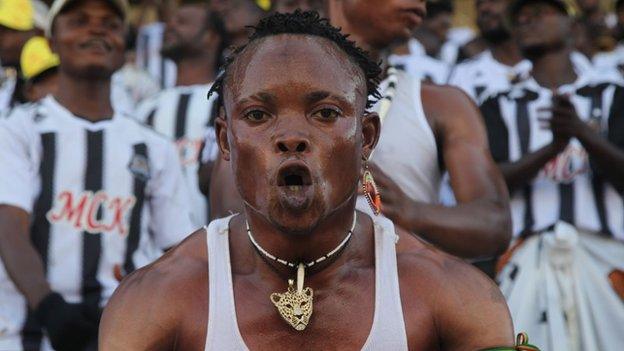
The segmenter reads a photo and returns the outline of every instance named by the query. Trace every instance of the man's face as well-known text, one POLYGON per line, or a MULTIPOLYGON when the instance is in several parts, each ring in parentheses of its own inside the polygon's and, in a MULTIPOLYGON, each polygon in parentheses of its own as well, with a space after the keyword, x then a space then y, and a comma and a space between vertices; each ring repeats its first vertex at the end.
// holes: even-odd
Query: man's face
POLYGON ((122 20, 118 13, 107 2, 100 0, 85 0, 76 3, 56 17, 52 30, 51 47, 60 57, 60 67, 63 71, 82 76, 108 78, 118 69, 122 66, 124 58, 124 40, 125 28, 122 20))
POLYGON ((29 39, 35 35, 34 31, 17 31, 0 25, 0 62, 2 66, 13 67, 18 67, 19 65, 21 51, 24 45, 29 39))
POLYGON ((410 38, 414 29, 421 24, 426 14, 426 0, 343 0, 338 3, 342 5, 342 11, 350 24, 353 31, 357 33, 368 44, 378 49, 382 49, 394 43, 404 42, 410 38))
POLYGON ((211 10, 217 12, 223 20, 228 34, 235 42, 237 38, 247 38, 247 26, 256 25, 262 17, 264 13, 258 6, 254 4, 253 0, 213 0, 210 2, 211 10))
POLYGON ((558 9, 547 3, 541 2, 530 3, 520 8, 518 12, 515 16, 515 23, 518 43, 522 51, 526 53, 537 52, 550 48, 563 47, 571 35, 571 24, 569 18, 558 11, 558 9))
POLYGON ((163 55, 176 61, 181 58, 189 56, 193 56, 202 51, 203 36, 206 32, 206 6, 201 4, 191 4, 179 7, 167 23, 164 38, 163 47, 161 51, 163 55))
POLYGON ((477 20, 477 25, 483 37, 489 40, 496 41, 500 36, 503 40, 510 36, 504 24, 504 19, 506 12, 507 5, 510 0, 476 0, 477 20))
POLYGON ((447 35, 452 25, 452 13, 443 12, 438 14, 434 17, 428 18, 424 21, 423 27, 424 27, 434 34, 439 41, 444 42, 447 40, 447 35))
POLYGON ((324 218, 338 209, 354 203, 360 174, 362 158, 369 155, 378 137, 379 121, 375 114, 365 114, 365 105, 367 97, 364 75, 336 45, 325 39, 300 35, 279 35, 264 39, 246 50, 233 66, 224 88, 224 102, 226 121, 219 118, 217 128, 218 138, 225 157, 231 161, 238 189, 247 206, 286 233, 305 233, 310 231, 324 218))

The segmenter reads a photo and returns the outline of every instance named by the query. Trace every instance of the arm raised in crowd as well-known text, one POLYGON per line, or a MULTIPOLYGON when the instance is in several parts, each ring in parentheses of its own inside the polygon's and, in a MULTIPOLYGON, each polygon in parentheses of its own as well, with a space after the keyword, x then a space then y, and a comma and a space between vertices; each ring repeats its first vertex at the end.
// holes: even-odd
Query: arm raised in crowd
POLYGON ((479 111, 471 100, 459 90, 455 88, 423 85, 422 99, 425 112, 431 124, 439 144, 442 148, 445 165, 450 175, 451 184, 458 204, 453 207, 422 203, 411 199, 391 180, 378 169, 373 172, 382 194, 383 211, 386 216, 402 227, 421 236, 445 251, 464 258, 492 257, 505 251, 509 243, 511 234, 511 224, 508 203, 508 194, 502 177, 491 157, 488 147, 486 132, 479 111))

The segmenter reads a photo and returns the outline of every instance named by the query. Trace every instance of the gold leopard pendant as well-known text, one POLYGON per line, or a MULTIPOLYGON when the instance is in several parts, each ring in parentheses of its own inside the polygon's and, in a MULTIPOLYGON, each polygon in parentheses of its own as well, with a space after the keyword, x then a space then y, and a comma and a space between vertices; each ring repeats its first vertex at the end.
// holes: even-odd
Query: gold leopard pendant
POLYGON ((298 268, 297 289, 295 289, 292 278, 288 280, 289 285, 287 291, 283 293, 272 293, 269 297, 276 307, 281 317, 297 331, 303 331, 307 326, 310 320, 313 310, 313 291, 310 287, 303 288, 304 271, 304 267, 301 263, 298 268))

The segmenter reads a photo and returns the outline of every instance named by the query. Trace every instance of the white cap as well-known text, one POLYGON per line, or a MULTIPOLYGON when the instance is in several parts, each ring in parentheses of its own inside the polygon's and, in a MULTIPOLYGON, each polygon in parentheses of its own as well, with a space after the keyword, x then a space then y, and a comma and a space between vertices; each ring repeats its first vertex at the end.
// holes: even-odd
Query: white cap
MULTIPOLYGON (((71 3, 80 0, 55 0, 52 5, 48 14, 47 19, 47 25, 45 31, 46 36, 49 37, 51 36, 51 31, 53 22, 56 17, 65 7, 71 3)), ((116 8, 121 13, 123 21, 125 22, 127 18, 129 7, 127 0, 103 0, 106 1, 116 8)))

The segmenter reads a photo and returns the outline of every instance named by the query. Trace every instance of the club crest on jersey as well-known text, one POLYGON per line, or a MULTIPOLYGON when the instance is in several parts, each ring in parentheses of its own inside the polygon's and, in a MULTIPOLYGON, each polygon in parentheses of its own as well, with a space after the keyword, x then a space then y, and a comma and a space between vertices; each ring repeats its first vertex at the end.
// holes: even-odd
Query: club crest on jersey
POLYGON ((134 154, 128 165, 128 168, 133 175, 137 178, 141 180, 145 181, 149 180, 150 176, 150 169, 149 162, 146 156, 138 154, 134 154))
POLYGON ((70 225, 75 229, 94 234, 105 232, 117 232, 124 237, 128 232, 128 218, 136 202, 135 196, 121 197, 108 196, 106 192, 102 191, 95 192, 87 191, 76 194, 70 191, 63 191, 56 197, 53 208, 46 215, 47 219, 52 223, 64 223, 70 225))

